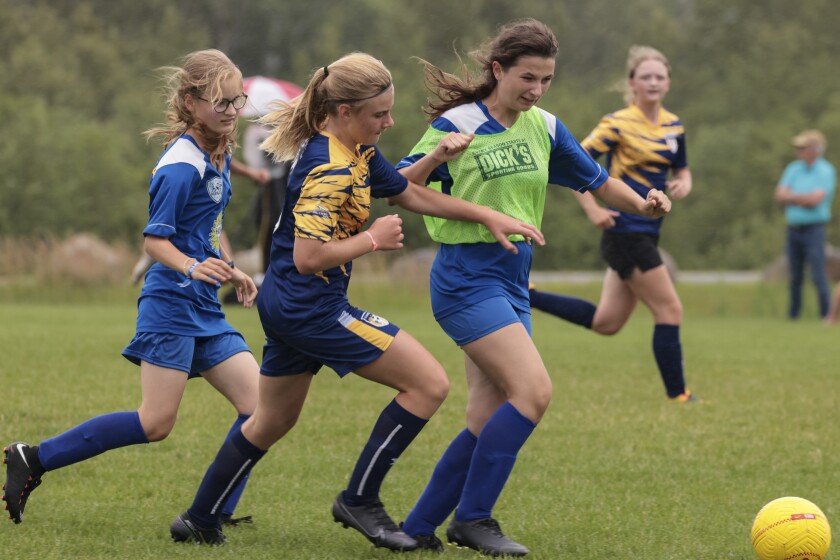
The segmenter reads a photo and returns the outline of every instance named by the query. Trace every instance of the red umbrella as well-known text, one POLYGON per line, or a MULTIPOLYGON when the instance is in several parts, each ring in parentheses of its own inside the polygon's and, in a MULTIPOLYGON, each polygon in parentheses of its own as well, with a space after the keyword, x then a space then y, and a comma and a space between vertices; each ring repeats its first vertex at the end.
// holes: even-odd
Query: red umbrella
POLYGON ((254 76, 243 79, 243 90, 249 97, 246 105, 240 114, 245 117, 261 117, 271 110, 270 103, 277 101, 290 101, 302 93, 303 89, 294 83, 262 76, 254 76))

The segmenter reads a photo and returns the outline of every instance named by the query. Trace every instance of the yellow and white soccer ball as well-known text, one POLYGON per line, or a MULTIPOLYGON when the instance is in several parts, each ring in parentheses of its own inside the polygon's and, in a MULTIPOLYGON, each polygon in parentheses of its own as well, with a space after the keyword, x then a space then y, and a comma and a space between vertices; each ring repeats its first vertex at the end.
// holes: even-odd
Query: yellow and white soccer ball
POLYGON ((782 497, 768 503, 757 514, 752 527, 751 534, 752 546, 760 560, 824 560, 828 553, 831 540, 831 530, 827 519, 819 507, 806 499, 795 497, 782 497))

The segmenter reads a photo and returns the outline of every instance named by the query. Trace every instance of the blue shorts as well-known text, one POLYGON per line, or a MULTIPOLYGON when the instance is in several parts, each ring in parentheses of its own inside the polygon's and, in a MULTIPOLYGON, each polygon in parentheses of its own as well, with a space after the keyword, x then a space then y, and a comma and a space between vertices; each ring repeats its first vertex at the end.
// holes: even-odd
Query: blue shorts
POLYGON ((139 365, 141 360, 156 366, 188 372, 190 378, 197 376, 236 354, 250 351, 241 334, 236 331, 208 337, 181 336, 165 333, 137 333, 121 354, 132 363, 139 365))
POLYGON ((323 365, 330 367, 341 377, 378 359, 387 349, 400 329, 385 319, 348 305, 344 310, 321 321, 317 325, 307 324, 305 333, 294 335, 286 328, 282 334, 273 332, 270 324, 263 324, 266 335, 261 371, 263 375, 274 377, 294 375, 305 373, 317 373, 323 365))
POLYGON ((465 345, 511 324, 518 322, 522 323, 529 335, 531 335, 531 316, 530 312, 517 311, 505 297, 497 296, 477 303, 439 319, 438 322, 445 332, 460 346, 465 345))

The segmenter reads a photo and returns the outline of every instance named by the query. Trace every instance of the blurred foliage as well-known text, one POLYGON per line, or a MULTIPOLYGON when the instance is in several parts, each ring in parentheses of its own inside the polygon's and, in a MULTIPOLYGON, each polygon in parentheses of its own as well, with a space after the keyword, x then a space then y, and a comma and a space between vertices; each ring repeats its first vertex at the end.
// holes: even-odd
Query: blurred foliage
MULTIPOLYGON (((788 138, 805 128, 822 128, 831 146, 840 141, 840 75, 838 71, 840 13, 830 0, 787 1, 701 0, 465 0, 455 3, 444 0, 306 0, 257 0, 235 3, 224 0, 0 0, 0 118, 4 124, 0 153, 6 171, 0 186, 0 236, 60 235, 89 230, 105 239, 139 244, 146 217, 148 175, 162 147, 145 141, 140 133, 162 120, 164 108, 155 68, 176 63, 189 51, 212 47, 226 51, 247 75, 273 76, 306 85, 311 71, 351 51, 369 51, 390 67, 398 87, 394 116, 398 125, 384 136, 380 147, 392 162, 406 154, 426 126, 421 110, 426 98, 418 56, 451 71, 457 70, 456 51, 464 57, 493 34, 499 24, 524 16, 538 17, 553 28, 561 44, 554 85, 540 105, 559 116, 578 138, 585 136, 603 114, 623 106, 614 86, 623 79, 626 51, 631 44, 651 44, 667 53, 673 66, 673 86, 666 105, 685 122, 695 188, 666 221, 662 244, 684 268, 748 269, 763 266, 781 251, 784 227, 781 211, 772 203, 772 191, 785 164, 793 157, 788 138)), ((535 267, 543 269, 577 269, 602 267, 597 251, 599 237, 565 189, 550 187, 544 229, 550 244, 537 252, 535 267)), ((255 242, 249 211, 255 191, 244 179, 234 178, 235 195, 226 225, 239 247, 255 242)), ((410 248, 430 244, 418 217, 404 215, 410 248)), ((840 227, 829 228, 830 242, 840 246, 840 227)), ((375 207, 377 214, 394 211, 383 204, 375 207)))

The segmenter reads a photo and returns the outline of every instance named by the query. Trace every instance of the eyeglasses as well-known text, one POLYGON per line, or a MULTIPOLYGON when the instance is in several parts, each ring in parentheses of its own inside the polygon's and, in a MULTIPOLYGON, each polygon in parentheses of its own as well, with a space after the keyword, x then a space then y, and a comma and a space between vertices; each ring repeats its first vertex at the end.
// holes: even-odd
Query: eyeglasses
MULTIPOLYGON (((225 113, 230 105, 232 105, 236 111, 241 110, 245 105, 248 98, 247 94, 243 93, 231 99, 220 99, 217 103, 213 105, 213 108, 216 113, 225 113)), ((197 96, 195 97, 206 102, 210 103, 210 100, 197 96)))

